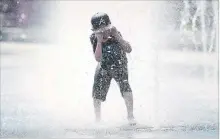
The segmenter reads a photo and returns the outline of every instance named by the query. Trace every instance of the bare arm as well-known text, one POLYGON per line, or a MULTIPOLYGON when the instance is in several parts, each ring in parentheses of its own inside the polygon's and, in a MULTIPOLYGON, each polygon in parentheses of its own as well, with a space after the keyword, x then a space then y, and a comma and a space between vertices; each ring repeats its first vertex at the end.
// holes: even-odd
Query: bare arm
POLYGON ((97 33, 95 34, 97 38, 97 43, 95 53, 95 58, 97 62, 100 62, 101 61, 102 53, 102 47, 103 35, 101 33, 97 33))
POLYGON ((101 61, 102 51, 102 44, 99 42, 97 42, 97 46, 95 52, 95 58, 97 62, 100 62, 101 61))
POLYGON ((132 51, 132 47, 131 47, 130 43, 123 39, 124 38, 120 35, 115 27, 114 26, 111 30, 111 31, 113 35, 121 45, 122 47, 125 52, 130 53, 132 51))
POLYGON ((118 37, 116 37, 118 41, 121 45, 123 49, 125 52, 130 53, 132 50, 130 43, 126 41, 119 35, 116 36, 118 37))

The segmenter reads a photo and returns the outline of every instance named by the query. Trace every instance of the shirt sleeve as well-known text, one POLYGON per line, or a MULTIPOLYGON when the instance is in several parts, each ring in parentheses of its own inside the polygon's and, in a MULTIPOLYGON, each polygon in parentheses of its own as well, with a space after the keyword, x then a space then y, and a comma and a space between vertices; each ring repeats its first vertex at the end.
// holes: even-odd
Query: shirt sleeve
POLYGON ((96 48, 97 44, 97 37, 96 39, 95 34, 92 34, 90 37, 90 41, 92 45, 93 49, 93 53, 95 53, 96 48))
POLYGON ((118 30, 118 34, 122 37, 121 31, 120 33, 118 30))

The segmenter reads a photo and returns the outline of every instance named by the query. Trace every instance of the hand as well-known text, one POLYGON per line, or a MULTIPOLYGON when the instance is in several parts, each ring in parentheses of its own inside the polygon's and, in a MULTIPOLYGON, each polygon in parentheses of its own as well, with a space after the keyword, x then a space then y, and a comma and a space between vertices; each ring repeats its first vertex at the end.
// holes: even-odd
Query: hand
POLYGON ((113 26, 110 30, 112 36, 113 36, 117 37, 119 34, 117 29, 115 29, 117 28, 113 26))
POLYGON ((113 26, 111 29, 111 34, 114 38, 115 37, 116 40, 121 40, 122 38, 119 32, 116 28, 116 27, 113 26))
POLYGON ((99 32, 100 33, 95 33, 96 39, 97 37, 97 42, 100 43, 104 42, 103 41, 103 33, 99 32))

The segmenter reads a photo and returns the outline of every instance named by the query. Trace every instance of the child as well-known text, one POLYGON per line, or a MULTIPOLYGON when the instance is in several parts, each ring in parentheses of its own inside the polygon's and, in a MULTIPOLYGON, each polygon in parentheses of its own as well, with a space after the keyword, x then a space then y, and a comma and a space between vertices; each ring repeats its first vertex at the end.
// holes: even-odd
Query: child
POLYGON ((90 40, 93 47, 93 53, 94 51, 95 58, 98 63, 95 74, 93 88, 93 100, 96 118, 97 123, 101 120, 101 102, 105 102, 106 98, 112 78, 116 81, 120 89, 121 94, 124 99, 127 110, 127 117, 130 124, 135 124, 134 120, 133 109, 133 97, 132 90, 129 83, 128 78, 128 70, 127 65, 128 61, 127 60, 126 53, 131 53, 132 49, 129 43, 123 39, 119 31, 117 31, 116 27, 112 26, 109 17, 106 13, 97 13, 92 16, 91 21, 93 34, 90 36, 90 40))

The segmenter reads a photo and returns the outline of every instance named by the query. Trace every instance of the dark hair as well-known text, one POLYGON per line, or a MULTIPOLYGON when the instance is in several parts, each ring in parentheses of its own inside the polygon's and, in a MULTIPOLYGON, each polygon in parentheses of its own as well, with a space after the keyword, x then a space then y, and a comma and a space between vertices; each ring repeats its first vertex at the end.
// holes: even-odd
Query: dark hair
POLYGON ((93 30, 99 29, 101 25, 102 26, 109 26, 107 25, 111 24, 111 22, 108 15, 105 13, 101 13, 97 12, 99 13, 94 14, 91 19, 92 29, 93 30))

